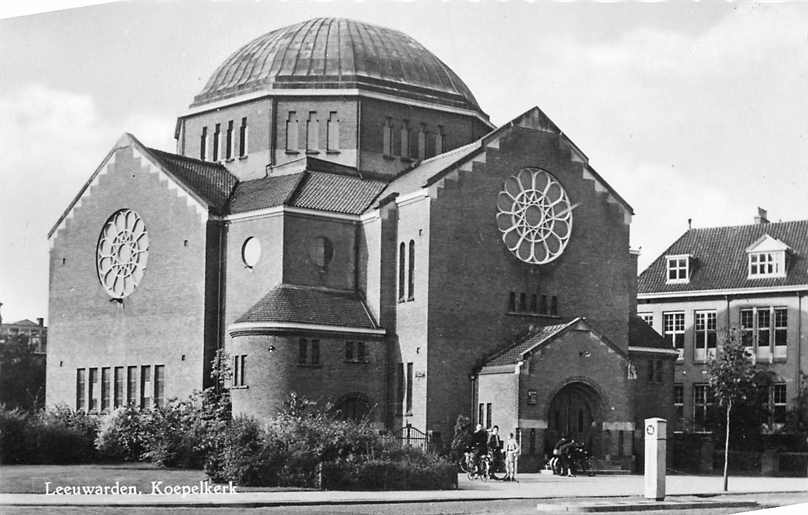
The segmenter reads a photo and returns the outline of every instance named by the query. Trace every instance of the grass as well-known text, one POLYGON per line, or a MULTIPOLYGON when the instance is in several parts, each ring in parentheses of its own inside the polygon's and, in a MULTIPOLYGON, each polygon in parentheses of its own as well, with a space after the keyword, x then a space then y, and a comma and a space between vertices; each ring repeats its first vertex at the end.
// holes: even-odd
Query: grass
POLYGON ((202 470, 174 469, 162 469, 150 464, 136 463, 117 464, 53 465, 0 465, 0 493, 18 493, 41 494, 45 493, 45 483, 51 481, 51 490, 58 486, 80 486, 113 485, 118 481, 123 485, 132 485, 144 492, 151 492, 152 481, 161 481, 169 485, 193 485, 208 478, 202 470))

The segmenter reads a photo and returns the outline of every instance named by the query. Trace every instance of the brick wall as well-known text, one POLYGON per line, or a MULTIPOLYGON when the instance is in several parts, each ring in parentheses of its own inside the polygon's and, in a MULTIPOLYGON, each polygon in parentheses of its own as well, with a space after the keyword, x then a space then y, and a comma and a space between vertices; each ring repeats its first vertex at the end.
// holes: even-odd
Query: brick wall
POLYGON ((334 403, 348 394, 358 393, 369 398, 372 407, 371 420, 379 422, 383 419, 384 403, 384 377, 385 349, 383 341, 350 337, 340 338, 312 335, 305 337, 319 339, 320 366, 298 365, 299 336, 289 336, 251 335, 233 337, 229 350, 230 356, 246 354, 246 387, 231 390, 234 413, 264 418, 274 415, 288 398, 289 393, 293 392, 310 400, 334 403), (366 363, 346 362, 344 344, 346 339, 365 341, 368 357, 366 363))
POLYGON ((98 176, 98 182, 90 188, 65 224, 54 236, 50 257, 49 334, 46 401, 49 406, 61 403, 76 407, 76 368, 163 364, 166 373, 165 398, 187 395, 204 385, 204 336, 206 253, 206 223, 191 203, 166 181, 165 177, 151 171, 133 156, 131 147, 115 152, 115 162, 98 176), (96 270, 96 247, 102 226, 111 215, 121 208, 133 209, 143 218, 149 237, 148 266, 138 288, 121 303, 113 302, 100 284, 96 270))
POLYGON ((584 179, 582 164, 572 161, 568 151, 562 150, 557 135, 515 127, 496 149, 487 149, 484 164, 476 163, 472 173, 461 172, 457 180, 447 180, 431 204, 429 301, 429 370, 441 371, 429 392, 430 408, 436 415, 427 429, 448 429, 459 412, 467 414, 470 389, 468 375, 487 353, 511 343, 530 326, 557 322, 559 318, 507 314, 509 291, 557 295, 560 317, 586 316, 595 327, 622 349, 627 349, 627 325, 632 287, 628 278, 633 278, 629 253, 629 228, 619 207, 607 201, 604 193, 596 192, 593 181, 584 179), (496 198, 506 179, 525 166, 541 167, 553 174, 565 187, 572 203, 581 203, 574 213, 573 233, 568 247, 558 260, 542 267, 519 262, 504 246, 496 222, 496 198))

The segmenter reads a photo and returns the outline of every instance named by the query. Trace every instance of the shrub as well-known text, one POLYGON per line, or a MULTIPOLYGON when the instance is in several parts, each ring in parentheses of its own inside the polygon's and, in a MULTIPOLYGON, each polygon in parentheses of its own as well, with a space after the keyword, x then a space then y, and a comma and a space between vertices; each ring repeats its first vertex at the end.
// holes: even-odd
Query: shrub
POLYGON ((274 451, 279 449, 275 442, 268 442, 266 433, 255 419, 239 416, 233 420, 224 432, 223 445, 217 460, 220 466, 211 477, 215 480, 231 481, 247 486, 276 484, 277 480, 278 465, 273 466, 274 451))
POLYGON ((146 451, 147 442, 142 413, 139 409, 132 406, 125 406, 117 409, 102 419, 99 432, 95 444, 100 457, 112 460, 131 461, 139 461, 146 451))
POLYGON ((31 424, 30 415, 24 411, 17 409, 9 410, 4 406, 0 406, 0 464, 26 463, 30 463, 32 458, 30 457, 31 445, 27 443, 30 437, 31 429, 31 424))
POLYGON ((62 464, 87 462, 93 460, 96 456, 93 443, 97 432, 98 424, 95 418, 80 412, 75 412, 64 406, 57 406, 51 410, 37 413, 28 413, 17 410, 0 409, 0 463, 49 463, 62 464))

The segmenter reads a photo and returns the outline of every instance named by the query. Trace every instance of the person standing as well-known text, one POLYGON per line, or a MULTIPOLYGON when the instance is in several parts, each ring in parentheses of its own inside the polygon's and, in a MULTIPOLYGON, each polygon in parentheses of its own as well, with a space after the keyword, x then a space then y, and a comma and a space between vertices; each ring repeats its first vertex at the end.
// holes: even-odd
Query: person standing
POLYGON ((471 441, 469 446, 473 461, 475 473, 479 471, 480 463, 480 458, 488 452, 487 445, 487 433, 483 428, 481 424, 477 424, 474 432, 471 437, 471 441))
POLYGON ((505 445, 506 473, 505 480, 510 481, 516 481, 517 461, 520 449, 519 445, 515 438, 513 433, 510 433, 507 441, 505 445))
POLYGON ((497 425, 494 425, 491 431, 491 433, 488 439, 488 451, 491 456, 491 469, 488 474, 493 478, 493 474, 497 463, 501 463, 502 457, 502 452, 504 444, 499 434, 499 429, 497 425))

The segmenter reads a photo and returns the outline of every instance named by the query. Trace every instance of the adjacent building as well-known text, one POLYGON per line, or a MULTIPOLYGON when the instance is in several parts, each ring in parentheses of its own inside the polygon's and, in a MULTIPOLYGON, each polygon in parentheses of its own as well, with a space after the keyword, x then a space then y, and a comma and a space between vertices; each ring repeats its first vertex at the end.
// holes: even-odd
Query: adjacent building
POLYGON ((47 351, 47 328, 44 324, 44 318, 37 318, 36 322, 26 319, 4 324, 0 318, 0 344, 6 341, 7 338, 20 335, 26 336, 29 344, 34 353, 45 355, 47 351))
POLYGON ((682 431, 709 431, 710 412, 716 407, 705 377, 706 363, 716 352, 728 331, 736 331, 757 364, 773 373, 775 379, 769 393, 769 420, 763 421, 765 430, 774 431, 782 427, 788 410, 800 390, 801 373, 808 371, 808 307, 805 302, 808 291, 808 220, 770 223, 765 210, 759 209, 753 224, 727 227, 689 228, 639 276, 638 315, 655 328, 678 353, 673 390, 673 399, 676 416, 674 427, 682 431))
POLYGON ((645 415, 662 415, 670 404, 674 352, 636 316, 636 256, 628 250, 632 208, 589 163, 587 156, 537 106, 495 128, 464 82, 431 52, 403 33, 351 20, 322 18, 275 30, 249 43, 225 60, 176 123, 176 155, 147 147, 127 133, 112 148, 50 232, 50 320, 47 401, 101 412, 128 403, 148 407, 207 386, 211 358, 222 347, 230 355, 233 411, 262 418, 272 416, 291 392, 332 403, 343 416, 364 416, 392 431, 409 426, 448 443, 458 414, 520 434, 525 451, 539 457, 560 433, 574 434, 591 445, 600 457, 631 457, 634 425, 645 415))

